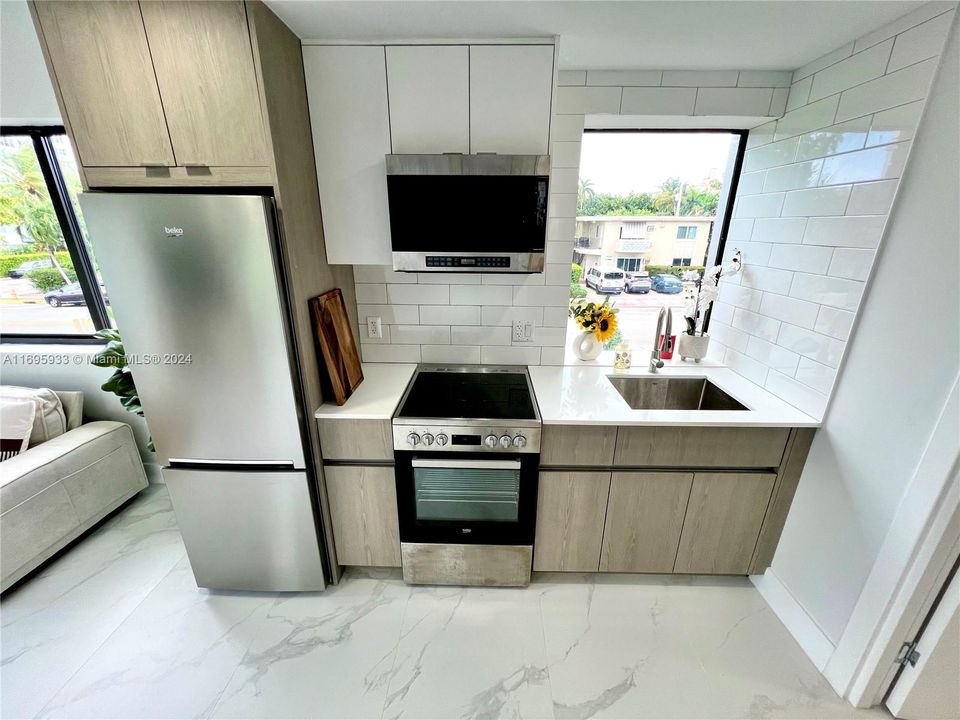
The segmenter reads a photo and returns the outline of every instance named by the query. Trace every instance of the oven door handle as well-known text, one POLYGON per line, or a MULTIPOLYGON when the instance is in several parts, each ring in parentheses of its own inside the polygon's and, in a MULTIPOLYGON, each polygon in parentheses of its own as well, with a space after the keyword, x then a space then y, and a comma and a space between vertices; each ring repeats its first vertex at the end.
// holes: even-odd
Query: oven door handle
POLYGON ((504 469, 519 470, 522 462, 518 459, 465 460, 457 459, 434 459, 412 458, 411 463, 412 467, 428 468, 473 469, 504 469))

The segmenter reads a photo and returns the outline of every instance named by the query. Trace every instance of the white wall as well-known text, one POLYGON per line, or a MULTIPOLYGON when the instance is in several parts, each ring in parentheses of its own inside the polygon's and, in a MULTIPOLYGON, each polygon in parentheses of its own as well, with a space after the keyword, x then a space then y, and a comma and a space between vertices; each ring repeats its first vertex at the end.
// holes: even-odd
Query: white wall
POLYGON ((54 93, 26 2, 22 0, 2 0, 0 4, 0 125, 60 125, 62 122, 54 93))
MULTIPOLYGON (((795 72, 784 117, 751 131, 726 248, 728 255, 739 249, 743 252, 744 272, 722 281, 720 298, 711 317, 712 355, 749 379, 815 417, 822 417, 847 347, 847 341, 902 173, 955 9, 931 2, 897 21, 804 66, 795 72)), ((939 256, 924 256, 923 261, 936 264, 939 256)))
POLYGON ((842 634, 896 510, 922 454, 960 368, 960 234, 958 230, 958 201, 960 190, 960 33, 955 21, 915 142, 910 164, 897 197, 845 361, 823 426, 817 434, 772 566, 776 576, 830 640, 835 644, 842 634))

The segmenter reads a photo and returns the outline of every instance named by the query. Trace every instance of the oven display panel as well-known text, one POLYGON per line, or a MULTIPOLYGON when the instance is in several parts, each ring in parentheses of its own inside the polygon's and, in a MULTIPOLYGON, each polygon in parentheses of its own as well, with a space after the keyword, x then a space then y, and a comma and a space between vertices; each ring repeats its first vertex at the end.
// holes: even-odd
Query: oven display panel
POLYGON ((477 446, 481 445, 481 435, 475 435, 453 434, 451 438, 451 445, 458 446, 477 446))

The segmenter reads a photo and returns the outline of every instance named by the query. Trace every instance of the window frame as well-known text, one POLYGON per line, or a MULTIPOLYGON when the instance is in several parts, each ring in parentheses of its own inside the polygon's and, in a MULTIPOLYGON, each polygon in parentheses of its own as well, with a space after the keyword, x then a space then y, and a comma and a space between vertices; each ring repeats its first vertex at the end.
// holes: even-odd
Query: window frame
MULTIPOLYGON (((99 286, 92 260, 87 252, 82 233, 53 144, 53 136, 66 135, 65 128, 61 126, 3 125, 0 129, 1 136, 26 136, 31 139, 56 217, 81 288, 90 318, 97 331, 110 328, 111 324, 99 286)), ((104 344, 106 340, 87 334, 29 333, 2 333, 0 337, 0 344, 104 344)))

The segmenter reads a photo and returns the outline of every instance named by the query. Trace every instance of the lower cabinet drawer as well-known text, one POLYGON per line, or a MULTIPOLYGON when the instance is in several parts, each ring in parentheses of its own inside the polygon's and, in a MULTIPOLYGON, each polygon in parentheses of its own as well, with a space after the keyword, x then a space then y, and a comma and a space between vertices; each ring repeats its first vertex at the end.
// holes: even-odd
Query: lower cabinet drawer
POLYGON ((337 558, 340 565, 399 567, 401 563, 399 529, 394 468, 378 466, 324 466, 324 473, 330 507, 337 558))
POLYGON ((358 461, 393 460, 393 439, 391 421, 385 420, 320 419, 318 425, 321 453, 324 460, 349 460, 358 461))
POLYGON ((637 466, 659 466, 749 468, 773 468, 779 466, 790 431, 790 428, 740 427, 622 427, 618 429, 614 465, 637 466))
POLYGON ((669 573, 673 571, 688 501, 694 477, 693 473, 673 472, 614 472, 611 482, 600 561, 600 572, 628 572, 669 573))
POLYGON ((747 574, 776 478, 773 473, 695 473, 679 545, 674 572, 702 574, 747 574))
POLYGON ((533 570, 541 571, 597 572, 599 568, 601 545, 611 476, 609 472, 540 472, 539 477, 537 517, 533 570))

